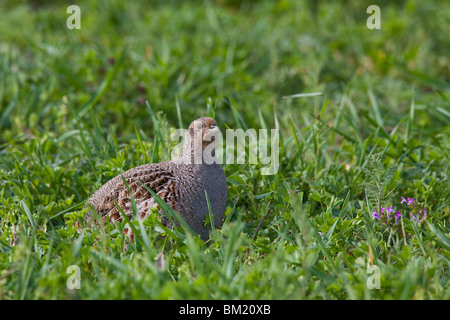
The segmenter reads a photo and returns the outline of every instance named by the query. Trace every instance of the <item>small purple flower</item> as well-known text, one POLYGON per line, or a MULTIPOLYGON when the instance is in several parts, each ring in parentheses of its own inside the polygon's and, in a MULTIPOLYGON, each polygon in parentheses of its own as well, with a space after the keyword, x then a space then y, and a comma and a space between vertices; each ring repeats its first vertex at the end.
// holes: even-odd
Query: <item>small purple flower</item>
POLYGON ((420 223, 419 219, 412 213, 411 212, 411 216, 415 219, 417 223, 420 223))
POLYGON ((424 217, 426 217, 427 213, 427 209, 425 207, 424 212, 424 217))
POLYGON ((390 218, 391 213, 395 211, 392 209, 392 206, 388 207, 385 208, 387 217, 388 221, 390 218))
POLYGON ((398 224, 398 221, 400 217, 402 217, 402 214, 401 216, 400 211, 399 210, 396 214, 395 212, 395 224, 398 224))
POLYGON ((416 201, 412 198, 409 198, 405 199, 402 195, 401 199, 402 199, 400 203, 401 203, 401 204, 405 202, 408 204, 406 205, 410 205, 414 207, 413 203, 416 201))
POLYGON ((379 218, 381 218, 379 214, 377 213, 375 209, 373 209, 373 218, 381 219, 379 218))

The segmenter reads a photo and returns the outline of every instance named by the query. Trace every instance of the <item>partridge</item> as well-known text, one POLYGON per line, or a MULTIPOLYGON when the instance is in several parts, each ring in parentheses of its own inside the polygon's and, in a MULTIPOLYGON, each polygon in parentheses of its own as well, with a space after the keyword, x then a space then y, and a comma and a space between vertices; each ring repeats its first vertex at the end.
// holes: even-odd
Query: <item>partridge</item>
MULTIPOLYGON (((201 118, 192 122, 185 134, 183 147, 178 157, 174 160, 157 163, 145 164, 131 169, 113 178, 98 189, 86 203, 85 208, 92 205, 103 220, 122 221, 122 214, 116 204, 116 202, 131 221, 133 214, 130 193, 123 181, 125 179, 135 200, 138 219, 145 219, 151 214, 152 208, 157 208, 161 213, 161 221, 165 226, 170 226, 170 220, 163 213, 150 193, 142 184, 146 186, 160 197, 186 221, 189 226, 205 240, 208 238, 210 227, 204 226, 204 220, 209 214, 206 193, 208 196, 215 225, 220 226, 225 212, 227 197, 227 186, 225 174, 215 156, 215 149, 217 142, 217 136, 220 132, 215 120, 210 118, 201 118)), ((87 225, 92 217, 89 211, 84 218, 87 225)), ((133 239, 130 228, 126 227, 125 232, 133 239)))

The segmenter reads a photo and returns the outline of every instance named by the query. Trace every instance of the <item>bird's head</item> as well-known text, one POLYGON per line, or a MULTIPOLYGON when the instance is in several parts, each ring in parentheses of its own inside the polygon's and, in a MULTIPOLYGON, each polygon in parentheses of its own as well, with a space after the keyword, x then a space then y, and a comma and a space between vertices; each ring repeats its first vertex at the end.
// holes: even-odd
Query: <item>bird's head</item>
POLYGON ((188 132, 191 137, 195 139, 200 139, 202 143, 202 151, 210 144, 217 140, 215 135, 220 134, 220 130, 216 123, 215 119, 205 117, 194 120, 188 128, 188 132))
POLYGON ((206 160, 207 157, 215 159, 215 148, 218 140, 218 136, 221 132, 215 120, 207 117, 203 117, 195 120, 191 123, 185 134, 185 138, 182 152, 179 156, 191 158, 189 159, 196 158, 195 163, 198 163, 199 159, 206 160))

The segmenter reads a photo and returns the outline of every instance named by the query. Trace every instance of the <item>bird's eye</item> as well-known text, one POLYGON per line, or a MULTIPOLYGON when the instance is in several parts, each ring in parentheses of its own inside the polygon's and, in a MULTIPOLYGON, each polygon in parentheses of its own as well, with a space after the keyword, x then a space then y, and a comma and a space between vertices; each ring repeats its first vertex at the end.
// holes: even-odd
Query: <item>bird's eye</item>
POLYGON ((214 124, 211 124, 210 127, 212 129, 216 127, 218 127, 214 124))

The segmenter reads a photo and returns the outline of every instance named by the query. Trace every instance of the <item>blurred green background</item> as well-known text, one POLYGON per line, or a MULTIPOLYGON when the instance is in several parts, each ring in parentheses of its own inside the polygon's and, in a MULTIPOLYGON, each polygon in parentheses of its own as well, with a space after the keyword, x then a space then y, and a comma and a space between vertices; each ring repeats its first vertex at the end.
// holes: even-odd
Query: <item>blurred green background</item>
POLYGON ((444 299, 450 299, 449 248, 450 69, 450 1, 236 1, 49 1, 0 1, 0 299, 444 299), (145 220, 149 232, 135 235, 138 240, 126 253, 120 225, 107 229, 87 228, 83 237, 77 233, 74 222, 83 220, 83 204, 100 185, 122 172, 143 163, 168 160, 170 128, 187 127, 192 120, 202 116, 214 116, 221 128, 280 128, 280 169, 276 175, 261 176, 261 165, 224 165, 228 186, 228 200, 224 227, 213 234, 208 245, 187 235, 173 238, 155 227, 155 218, 145 220), (370 216, 377 204, 403 211, 402 228, 381 223, 370 216), (412 198, 429 211, 426 220, 416 225, 399 202, 401 197, 412 198), (81 268, 83 290, 67 290, 67 267, 75 264, 81 268), (81 30, 66 28, 67 7, 73 3, 81 7, 81 30), (370 290, 366 285, 368 263, 381 267, 381 290, 370 290), (377 4, 381 11, 381 30, 371 30, 366 27, 368 5, 377 4), (291 95, 322 92, 322 96, 296 97, 291 95))
MULTIPOLYGON (((360 1, 147 1, 78 1, 81 11, 81 30, 66 29, 68 1, 5 1, 0 14, 0 33, 3 87, 1 99, 3 142, 16 134, 10 131, 16 122, 31 130, 37 125, 46 130, 63 132, 67 129, 59 123, 59 113, 68 112, 62 103, 64 95, 75 110, 82 111, 102 85, 106 85, 97 102, 87 108, 93 108, 105 127, 117 127, 118 132, 129 132, 133 126, 144 128, 152 126, 144 107, 146 98, 155 110, 164 110, 171 124, 178 125, 175 104, 177 100, 185 123, 205 113, 207 98, 211 97, 220 122, 233 124, 230 103, 234 105, 250 127, 259 127, 257 111, 261 110, 266 119, 273 127, 273 108, 279 110, 282 117, 301 118, 304 113, 317 113, 321 99, 281 100, 283 96, 297 93, 324 92, 331 99, 330 110, 335 107, 344 91, 350 94, 357 108, 364 108, 370 101, 367 92, 371 90, 378 99, 380 110, 393 112, 392 121, 409 107, 413 93, 422 103, 442 103, 442 98, 429 92, 449 87, 449 47, 448 33, 450 6, 447 1, 378 1, 381 11, 381 30, 369 30, 366 26, 368 4, 360 1)), ((422 121, 439 121, 441 117, 433 117, 425 110, 422 121)))

